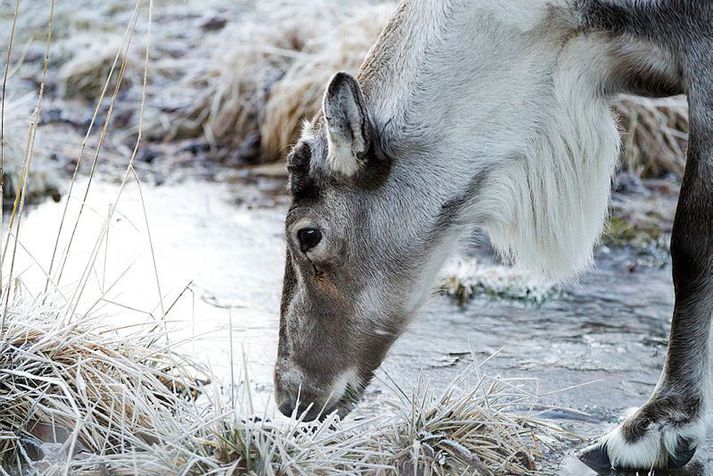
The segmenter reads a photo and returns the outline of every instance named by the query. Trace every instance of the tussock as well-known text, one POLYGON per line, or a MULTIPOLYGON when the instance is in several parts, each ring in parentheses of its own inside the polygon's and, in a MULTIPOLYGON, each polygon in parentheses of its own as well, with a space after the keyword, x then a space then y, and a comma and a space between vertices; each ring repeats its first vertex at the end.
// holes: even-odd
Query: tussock
MULTIPOLYGON (((256 153, 255 146, 259 146, 259 126, 264 116, 264 108, 270 88, 282 75, 291 59, 290 54, 300 50, 306 40, 306 29, 296 18, 287 23, 277 23, 269 28, 258 24, 245 24, 223 33, 217 42, 232 46, 227 49, 219 48, 208 54, 207 59, 184 81, 175 86, 188 93, 198 92, 198 97, 187 101, 175 111, 168 111, 168 116, 171 121, 168 130, 159 133, 170 139, 204 135, 210 143, 217 147, 243 148, 243 154, 250 155, 256 153)), ((149 135, 158 132, 149 127, 149 135)), ((180 94, 173 94, 177 99, 181 99, 180 94)))
MULTIPOLYGON (((158 29, 153 61, 157 66, 147 89, 146 134, 150 139, 165 141, 192 138, 204 138, 219 157, 264 162, 282 158, 288 146, 295 141, 303 120, 311 118, 319 108, 325 85, 329 78, 339 70, 355 73, 392 11, 394 3, 343 5, 315 1, 299 4, 275 0, 241 13, 233 11, 225 28, 215 33, 195 32, 195 21, 188 25, 179 43, 175 26, 158 29)), ((99 22, 94 25, 82 25, 90 28, 61 41, 59 49, 64 59, 58 74, 58 94, 65 98, 82 98, 89 102, 99 94, 122 41, 120 33, 101 31, 99 22)), ((141 87, 141 66, 144 53, 139 47, 122 48, 118 63, 126 65, 122 88, 128 98, 138 97, 135 89, 141 87)), ((191 6, 171 6, 173 18, 190 17, 191 6)))
MULTIPOLYGON (((517 410, 531 406, 535 398, 515 382, 488 378, 480 374, 480 368, 473 364, 439 394, 423 381, 413 388, 402 388, 392 382, 385 406, 391 410, 363 422, 341 423, 333 416, 316 425, 274 427, 263 424, 261 431, 252 433, 253 449, 253 465, 246 468, 261 474, 295 473, 300 474, 436 474, 525 475, 535 474, 537 463, 547 451, 557 451, 562 441, 576 438, 556 426, 517 410), (269 471, 264 469, 269 461, 269 471)), ((234 429, 221 439, 215 453, 223 458, 240 448, 245 455, 246 437, 237 437, 234 429)))
MULTIPOLYGON (((58 72, 59 93, 62 97, 71 98, 82 98, 90 102, 99 97, 119 51, 117 64, 126 64, 122 79, 123 87, 128 88, 141 86, 143 58, 146 52, 136 47, 124 47, 124 41, 121 35, 109 33, 99 34, 92 32, 73 35, 71 39, 71 48, 75 53, 67 62, 63 63, 58 72)), ((113 75, 114 84, 110 83, 109 90, 114 90, 117 75, 113 75)))
POLYGON ((188 377, 177 372, 184 368, 178 355, 161 349, 155 341, 155 334, 147 332, 145 336, 121 337, 96 321, 67 323, 56 310, 18 298, 8 310, 5 320, 6 326, 0 338, 0 457, 4 467, 19 467, 36 470, 45 470, 56 464, 66 464, 68 460, 94 454, 109 456, 134 451, 150 451, 152 445, 164 443, 170 435, 182 433, 182 425, 188 423, 181 413, 190 398, 196 395, 196 388, 188 377))
MULTIPOLYGON (((270 91, 296 58, 302 55, 306 44, 321 32, 312 22, 305 22, 303 18, 309 18, 318 24, 332 24, 329 20, 334 13, 323 3, 307 2, 303 8, 276 1, 258 5, 257 10, 242 14, 239 23, 229 22, 221 32, 203 35, 202 41, 193 41, 189 51, 180 51, 180 58, 152 79, 153 85, 148 92, 146 135, 155 139, 170 140, 202 137, 224 156, 236 153, 242 157, 254 160, 260 156, 260 124, 264 121, 266 105, 270 91)), ((234 20, 238 13, 225 19, 234 20)))
POLYGON ((368 436, 374 440, 373 445, 386 450, 400 474, 477 474, 486 475, 505 474, 520 475, 535 474, 537 460, 547 451, 558 448, 560 441, 574 438, 558 427, 514 410, 521 406, 530 407, 536 399, 517 384, 521 382, 493 379, 482 375, 478 366, 474 365, 459 376, 438 395, 422 382, 406 392, 396 387, 394 391, 399 397, 395 405, 395 418, 392 424, 384 426, 382 432, 368 436))

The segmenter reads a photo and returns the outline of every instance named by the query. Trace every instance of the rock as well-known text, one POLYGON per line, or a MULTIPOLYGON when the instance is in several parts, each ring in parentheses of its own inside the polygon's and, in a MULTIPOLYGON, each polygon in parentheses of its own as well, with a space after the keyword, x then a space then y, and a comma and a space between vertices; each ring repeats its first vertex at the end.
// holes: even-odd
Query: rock
POLYGON ((221 30, 226 26, 228 22, 226 18, 219 16, 215 15, 208 18, 203 21, 200 26, 203 31, 217 31, 221 30))

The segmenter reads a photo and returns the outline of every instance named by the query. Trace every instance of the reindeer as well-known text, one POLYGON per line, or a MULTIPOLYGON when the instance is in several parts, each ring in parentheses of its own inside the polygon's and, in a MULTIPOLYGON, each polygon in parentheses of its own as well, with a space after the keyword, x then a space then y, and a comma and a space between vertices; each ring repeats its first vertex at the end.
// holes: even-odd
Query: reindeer
POLYGON ((354 406, 390 347, 428 296, 440 268, 460 237, 477 225, 488 231, 496 250, 520 264, 559 281, 582 272, 591 263, 593 247, 602 232, 620 140, 609 101, 621 92, 657 97, 688 93, 690 109, 690 144, 671 242, 676 301, 663 375, 648 402, 619 426, 579 455, 591 468, 678 468, 688 463, 704 439, 712 405, 709 341, 713 300, 713 0, 403 0, 355 77, 338 72, 326 88, 321 113, 307 125, 288 158, 292 204, 286 219, 287 251, 275 377, 276 399, 282 414, 303 413, 307 420, 335 411, 345 415, 354 406))

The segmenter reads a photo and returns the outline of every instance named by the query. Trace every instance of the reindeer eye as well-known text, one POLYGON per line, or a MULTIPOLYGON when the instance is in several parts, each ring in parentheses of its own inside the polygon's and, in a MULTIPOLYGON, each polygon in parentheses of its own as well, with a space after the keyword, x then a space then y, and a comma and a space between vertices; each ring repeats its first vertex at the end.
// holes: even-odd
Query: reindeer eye
POLYGON ((305 253, 310 250, 316 246, 321 242, 322 238, 322 234, 320 230, 315 228, 304 228, 297 231, 297 236, 300 246, 301 251, 305 253))

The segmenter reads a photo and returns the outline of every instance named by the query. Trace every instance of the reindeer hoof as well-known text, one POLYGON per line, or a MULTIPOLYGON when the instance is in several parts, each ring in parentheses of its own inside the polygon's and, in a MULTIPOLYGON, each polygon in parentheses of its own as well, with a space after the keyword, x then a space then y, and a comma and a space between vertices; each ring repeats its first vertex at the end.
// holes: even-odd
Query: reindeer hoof
MULTIPOLYGON (((578 455, 579 460, 595 471, 603 473, 607 473, 614 468, 608 454, 606 443, 595 443, 582 450, 578 455)), ((679 436, 675 454, 668 456, 666 469, 680 469, 687 465, 693 458, 696 452, 696 446, 693 440, 679 436)), ((619 470, 625 468, 615 468, 619 470)), ((635 468, 626 468, 630 470, 635 468)))
POLYGON ((611 471, 612 467, 605 444, 595 443, 582 450, 577 457, 586 465, 597 472, 611 471))
POLYGON ((696 446, 692 440, 684 437, 679 437, 678 440, 675 454, 668 457, 668 469, 679 469, 688 464, 696 453, 696 446))

